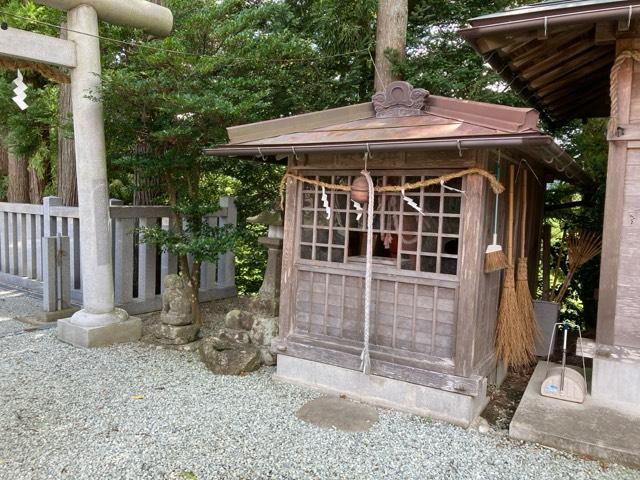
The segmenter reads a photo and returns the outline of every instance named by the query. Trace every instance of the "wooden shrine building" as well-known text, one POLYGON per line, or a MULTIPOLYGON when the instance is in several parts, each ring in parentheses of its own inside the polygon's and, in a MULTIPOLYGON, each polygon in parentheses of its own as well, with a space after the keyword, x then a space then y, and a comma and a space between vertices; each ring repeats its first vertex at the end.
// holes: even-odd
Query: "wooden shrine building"
MULTIPOLYGON (((640 336, 640 15, 640 2, 617 0, 544 1, 543 2, 473 19, 461 34, 517 91, 550 120, 559 124, 576 118, 611 117, 607 137, 609 144, 596 343, 593 349, 593 371, 590 396, 581 409, 567 410, 565 424, 584 425, 581 429, 555 427, 552 421, 533 424, 545 414, 528 412, 532 423, 522 430, 523 438, 585 454, 640 466, 640 336)), ((555 405, 548 418, 557 418, 559 408, 555 405)))
POLYGON ((637 405, 640 392, 640 285, 638 272, 640 265, 640 200, 640 1, 595 1, 584 0, 545 2, 471 20, 471 28, 462 31, 463 36, 526 97, 551 120, 560 123, 576 118, 612 116, 608 134, 609 150, 597 334, 598 351, 594 363, 593 395, 637 405))
MULTIPOLYGON (((375 193, 373 224, 373 270, 370 329, 371 375, 362 374, 367 213, 357 209, 348 191, 326 188, 324 202, 321 182, 332 185, 350 186, 366 165, 376 186, 398 186, 476 167, 494 174, 497 160, 531 169, 528 193, 532 212, 527 227, 527 249, 534 278, 546 178, 557 178, 581 182, 585 177, 573 160, 537 128, 538 114, 534 109, 509 107, 433 96, 404 82, 395 82, 374 97, 373 102, 230 128, 230 143, 207 150, 207 154, 247 158, 286 164, 291 175, 287 178, 279 337, 273 345, 278 354, 278 376, 284 379, 376 403, 468 425, 485 406, 487 382, 501 382, 493 349, 501 275, 483 273, 484 252, 491 239, 495 196, 486 178, 474 174, 403 193, 422 213, 410 205, 401 192, 375 193)), ((503 237, 505 202, 501 200, 499 238, 503 237)))

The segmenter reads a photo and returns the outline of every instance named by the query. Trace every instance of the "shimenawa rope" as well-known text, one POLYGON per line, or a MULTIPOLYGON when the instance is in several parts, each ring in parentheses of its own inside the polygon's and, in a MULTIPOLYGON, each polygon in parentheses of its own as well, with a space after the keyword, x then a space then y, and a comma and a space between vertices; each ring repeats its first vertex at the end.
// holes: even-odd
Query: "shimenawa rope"
MULTIPOLYGON (((434 185, 442 184, 456 178, 460 178, 469 175, 479 175, 485 178, 489 182, 491 187, 495 194, 501 194, 506 189, 495 177, 492 173, 480 168, 471 168, 460 171, 451 173, 435 178, 431 178, 416 182, 399 185, 376 186, 373 190, 380 193, 401 192, 404 190, 413 190, 434 185)), ((351 185, 334 184, 304 177, 288 172, 283 177, 280 186, 281 207, 284 211, 284 199, 287 179, 291 179, 312 185, 340 191, 351 192, 351 185)))
POLYGON ((36 71, 46 78, 55 82, 68 84, 71 81, 69 76, 55 69, 42 64, 29 61, 19 60, 0 56, 0 68, 12 70, 23 69, 28 69, 36 71))
POLYGON ((636 62, 640 62, 640 51, 634 50, 624 50, 617 57, 611 70, 610 79, 610 87, 611 109, 609 128, 609 132, 610 136, 614 134, 618 124, 618 111, 619 107, 618 88, 618 78, 620 70, 627 59, 631 59, 636 62))

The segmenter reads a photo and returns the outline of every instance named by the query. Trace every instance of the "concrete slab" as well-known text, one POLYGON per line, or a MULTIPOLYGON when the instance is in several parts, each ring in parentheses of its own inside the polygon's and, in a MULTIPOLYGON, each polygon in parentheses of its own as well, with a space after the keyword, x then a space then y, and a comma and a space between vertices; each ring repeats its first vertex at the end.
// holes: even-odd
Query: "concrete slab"
POLYGON ((486 395, 486 381, 479 396, 473 397, 374 375, 365 375, 361 372, 307 360, 279 354, 275 379, 306 386, 334 395, 344 395, 355 400, 387 408, 391 408, 445 421, 467 428, 482 411, 489 401, 486 395))
POLYGON ((142 323, 139 317, 129 317, 126 321, 110 323, 106 325, 91 327, 83 326, 71 323, 71 319, 65 319, 57 321, 57 338, 62 341, 80 347, 89 348, 102 347, 119 343, 126 343, 138 341, 141 337, 142 333, 142 323))
POLYGON ((321 397, 308 402, 301 408, 297 411, 296 416, 301 420, 323 428, 333 428, 347 432, 364 432, 369 430, 378 420, 377 410, 373 407, 360 403, 337 397, 321 397))
POLYGON ((53 312, 47 312, 41 311, 31 315, 21 316, 17 318, 19 320, 23 322, 38 326, 44 325, 53 324, 58 320, 68 318, 81 309, 78 307, 72 307, 66 309, 53 312))
POLYGON ((584 404, 580 404, 544 397, 539 392, 547 370, 547 362, 540 362, 536 368, 510 425, 509 436, 515 439, 534 442, 574 453, 634 467, 640 468, 640 411, 636 409, 621 409, 620 405, 600 401, 588 395, 584 404))
POLYGON ((636 408, 640 415, 640 349, 634 349, 622 347, 611 347, 597 346, 596 354, 593 361, 592 397, 600 401, 622 403, 627 405, 620 405, 620 408, 636 408))

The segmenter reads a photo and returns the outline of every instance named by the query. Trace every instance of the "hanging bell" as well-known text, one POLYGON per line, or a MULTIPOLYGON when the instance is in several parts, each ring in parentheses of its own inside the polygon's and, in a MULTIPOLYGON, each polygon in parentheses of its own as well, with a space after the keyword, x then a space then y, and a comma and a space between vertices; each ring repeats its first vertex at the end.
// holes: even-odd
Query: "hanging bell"
POLYGON ((359 203, 365 203, 369 201, 369 193, 368 182, 365 176, 360 176, 355 179, 351 185, 351 199, 359 203))

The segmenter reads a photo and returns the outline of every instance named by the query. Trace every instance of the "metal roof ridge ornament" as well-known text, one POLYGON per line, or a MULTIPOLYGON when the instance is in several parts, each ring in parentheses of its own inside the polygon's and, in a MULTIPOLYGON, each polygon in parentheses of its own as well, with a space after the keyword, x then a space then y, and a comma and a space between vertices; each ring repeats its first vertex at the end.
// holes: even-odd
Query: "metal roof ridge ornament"
POLYGON ((403 81, 394 81, 385 87, 385 91, 376 93, 372 98, 373 103, 377 118, 385 118, 404 117, 424 115, 423 109, 426 99, 429 95, 429 91, 419 88, 415 88, 407 82, 403 81))

